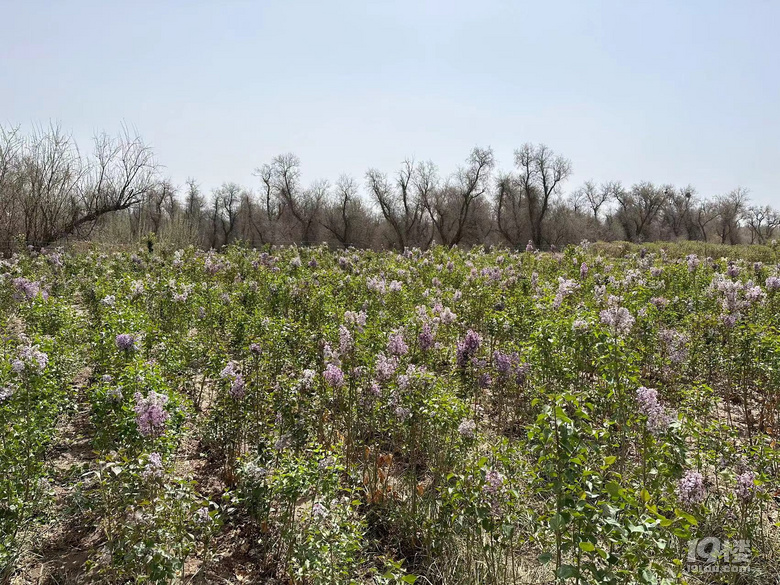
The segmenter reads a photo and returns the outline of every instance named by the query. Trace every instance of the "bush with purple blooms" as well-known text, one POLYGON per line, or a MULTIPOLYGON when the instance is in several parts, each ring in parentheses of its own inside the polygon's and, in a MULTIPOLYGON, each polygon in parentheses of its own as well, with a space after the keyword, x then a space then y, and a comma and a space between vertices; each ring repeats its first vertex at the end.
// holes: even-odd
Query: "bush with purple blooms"
POLYGON ((88 552, 90 573, 77 578, 108 582, 217 582, 234 579, 225 566, 253 582, 289 583, 560 583, 629 584, 700 583, 685 569, 689 541, 709 537, 751 541, 751 566, 736 582, 761 585, 780 572, 778 420, 780 376, 780 259, 777 248, 696 244, 585 244, 547 252, 547 246, 504 250, 444 248, 375 252, 319 246, 252 249, 234 244, 220 251, 177 250, 161 237, 151 251, 92 248, 38 255, 27 253, 0 262, 0 423, 4 432, 0 447, 0 566, 13 566, 23 559, 37 522, 52 520, 81 528, 95 547, 88 552))

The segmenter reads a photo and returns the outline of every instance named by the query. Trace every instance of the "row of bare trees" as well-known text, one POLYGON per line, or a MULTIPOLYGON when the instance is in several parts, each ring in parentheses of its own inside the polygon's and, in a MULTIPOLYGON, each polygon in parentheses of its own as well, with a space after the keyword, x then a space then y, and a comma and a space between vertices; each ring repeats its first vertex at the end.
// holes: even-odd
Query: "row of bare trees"
POLYGON ((495 244, 524 247, 529 240, 537 247, 558 246, 587 239, 644 241, 689 239, 731 243, 766 243, 780 233, 780 214, 768 207, 751 206, 744 188, 710 199, 699 196, 694 188, 641 182, 628 187, 614 181, 600 184, 588 180, 576 190, 564 191, 572 174, 572 162, 543 145, 525 144, 515 151, 513 170, 496 174, 496 161, 491 148, 474 148, 459 169, 443 176, 432 162, 406 159, 394 174, 371 168, 362 181, 343 175, 333 184, 318 180, 306 186, 301 178, 301 161, 293 154, 280 155, 257 169, 254 190, 230 181, 206 195, 193 179, 180 189, 161 176, 150 148, 124 128, 118 136, 98 135, 89 154, 82 154, 70 136, 54 126, 23 135, 18 128, 0 128, 0 230, 2 251, 10 251, 14 240, 41 247, 68 238, 95 238, 118 241, 137 240, 151 233, 181 245, 192 243, 209 249, 240 240, 254 246, 293 243, 306 245, 327 240, 331 245, 402 249, 413 246, 495 244))
POLYGON ((87 237, 98 220, 107 214, 133 208, 146 199, 159 184, 156 166, 151 149, 125 128, 116 138, 103 134, 95 138, 92 152, 87 155, 81 154, 72 138, 57 127, 37 128, 25 136, 18 128, 0 128, 0 232, 6 241, 16 236, 31 244, 48 244, 69 236, 87 237))

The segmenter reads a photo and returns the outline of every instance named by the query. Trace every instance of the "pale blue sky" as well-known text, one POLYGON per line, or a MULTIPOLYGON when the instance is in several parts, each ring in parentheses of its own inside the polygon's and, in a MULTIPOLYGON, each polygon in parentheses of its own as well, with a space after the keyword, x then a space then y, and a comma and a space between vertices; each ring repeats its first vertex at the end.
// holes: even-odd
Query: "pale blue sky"
POLYGON ((83 148, 96 130, 117 130, 123 121, 139 131, 177 184, 193 175, 207 190, 229 180, 257 188, 252 169, 289 150, 301 156, 305 180, 351 174, 360 179, 371 165, 393 172, 406 155, 434 161, 444 173, 453 170, 475 145, 492 146, 502 169, 511 168, 513 150, 526 141, 542 142, 573 160, 572 189, 587 179, 692 183, 702 195, 712 196, 743 185, 757 202, 780 205, 780 2, 774 0, 568 1, 502 2, 496 1, 278 2, 0 1, 0 121, 15 124, 58 121, 76 136, 83 148))

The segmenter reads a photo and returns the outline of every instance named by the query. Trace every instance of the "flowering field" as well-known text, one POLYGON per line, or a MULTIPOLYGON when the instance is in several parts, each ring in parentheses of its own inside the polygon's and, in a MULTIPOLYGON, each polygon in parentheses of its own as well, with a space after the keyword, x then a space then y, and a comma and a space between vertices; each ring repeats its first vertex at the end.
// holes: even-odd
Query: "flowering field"
POLYGON ((435 249, 402 253, 285 248, 262 252, 233 247, 220 254, 195 251, 31 253, 4 260, 0 269, 0 329, 4 338, 0 369, 0 583, 152 582, 344 584, 348 583, 489 584, 773 583, 780 572, 780 452, 780 254, 771 247, 726 248, 582 246, 555 253, 435 249))

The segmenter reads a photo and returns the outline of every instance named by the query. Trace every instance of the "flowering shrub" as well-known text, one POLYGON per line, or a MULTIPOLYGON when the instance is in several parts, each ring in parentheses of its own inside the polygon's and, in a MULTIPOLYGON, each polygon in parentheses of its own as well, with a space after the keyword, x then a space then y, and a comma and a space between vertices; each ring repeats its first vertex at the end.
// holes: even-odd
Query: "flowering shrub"
POLYGON ((108 582, 224 582, 218 552, 254 567, 253 582, 340 583, 544 583, 645 584, 698 583, 685 566, 690 540, 712 537, 750 542, 751 571, 735 582, 762 584, 780 571, 778 541, 780 334, 780 271, 776 248, 679 245, 584 244, 553 252, 431 248, 400 253, 308 248, 173 250, 158 241, 153 251, 25 253, 0 263, 0 425, 0 566, 13 567, 48 508, 90 531, 89 563, 93 577, 108 582), (64 429, 81 437, 89 455, 65 471, 52 458, 68 449, 64 429))

